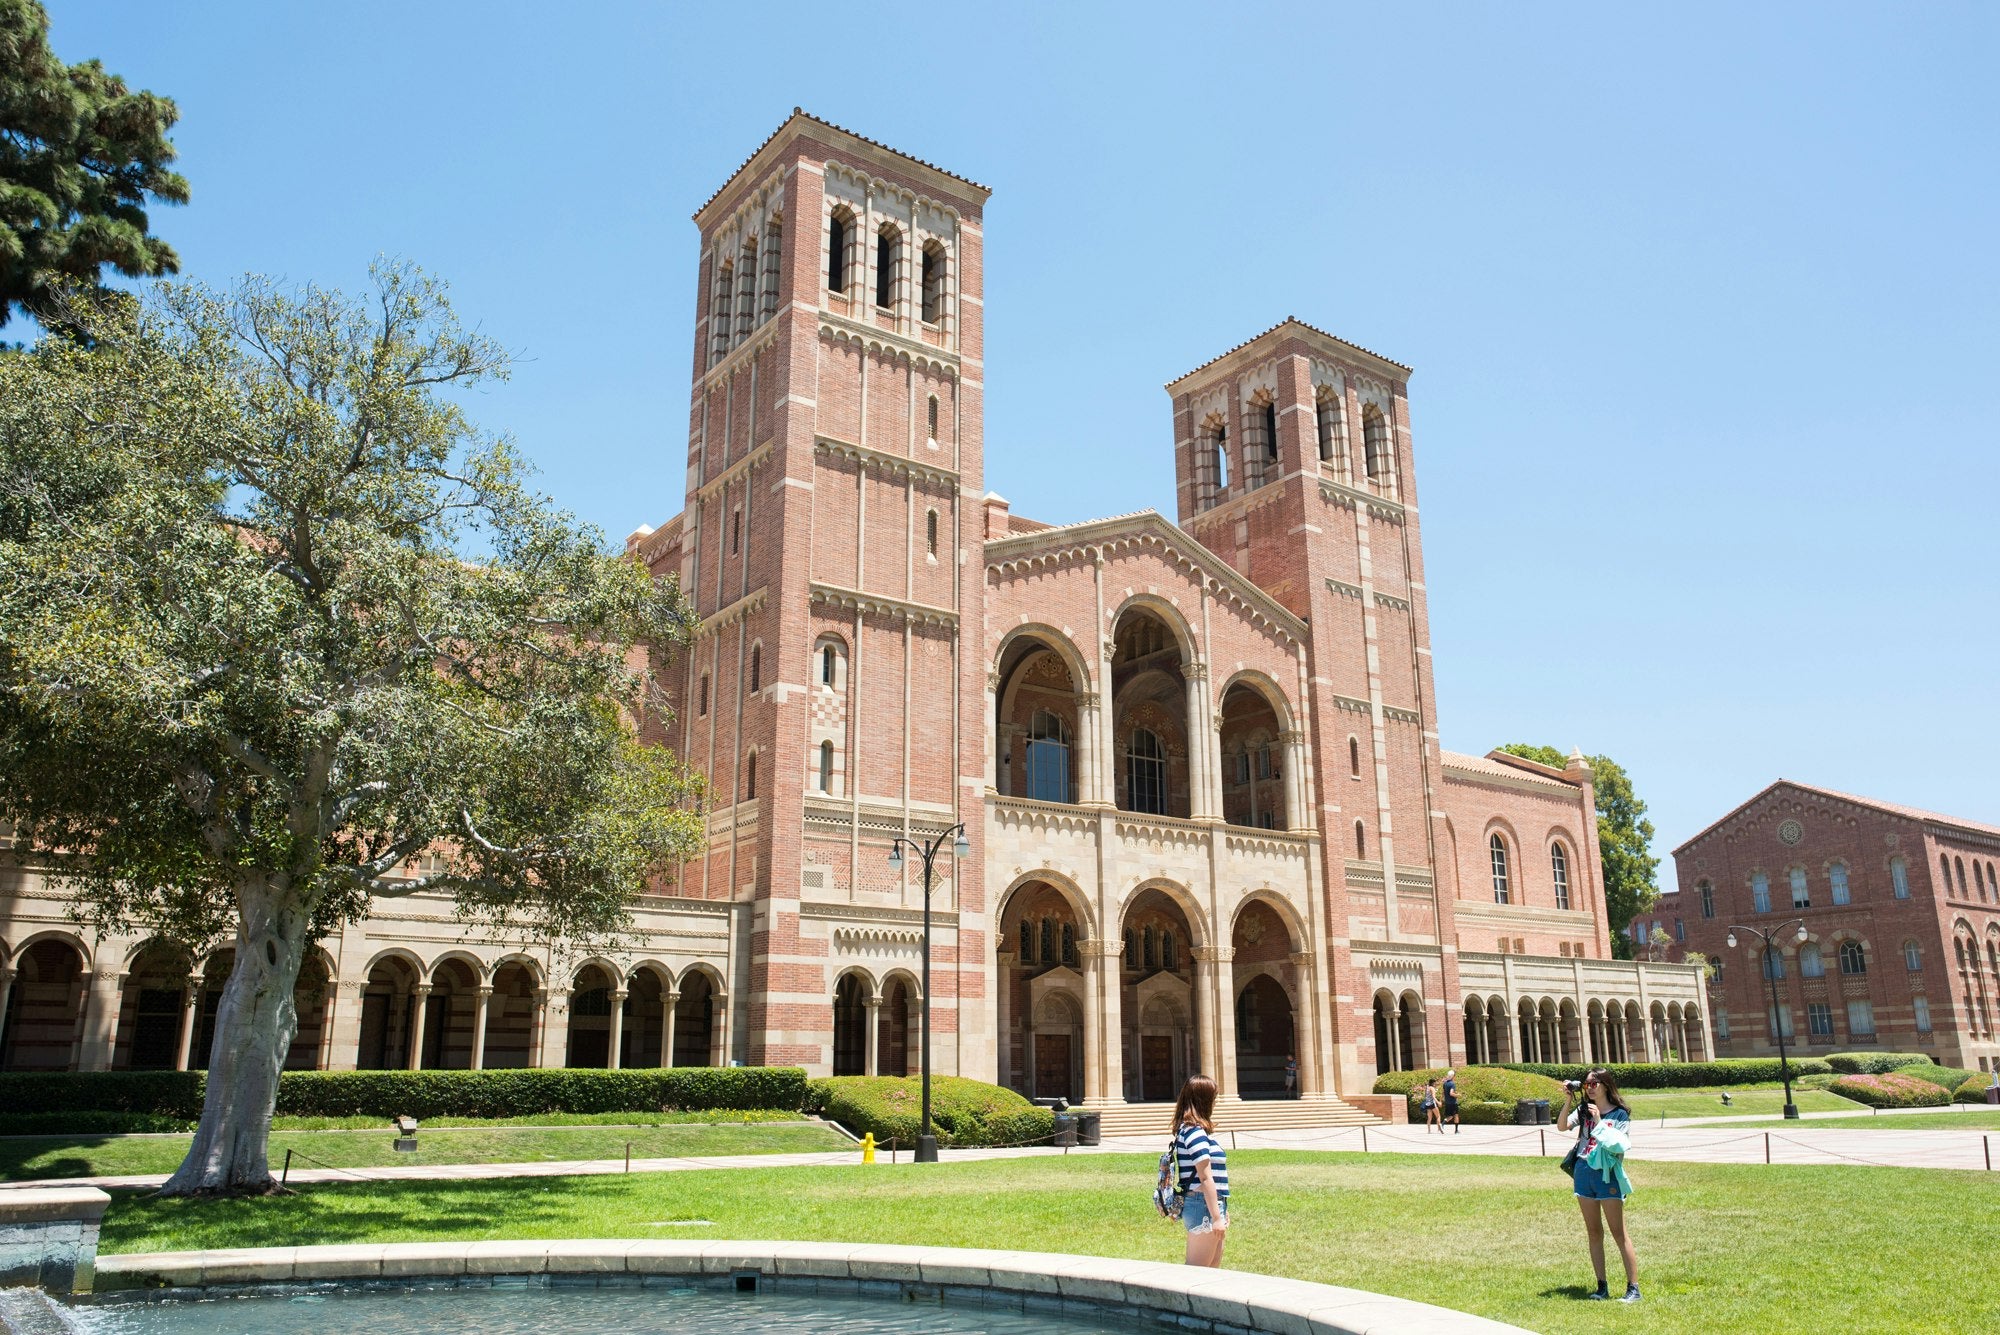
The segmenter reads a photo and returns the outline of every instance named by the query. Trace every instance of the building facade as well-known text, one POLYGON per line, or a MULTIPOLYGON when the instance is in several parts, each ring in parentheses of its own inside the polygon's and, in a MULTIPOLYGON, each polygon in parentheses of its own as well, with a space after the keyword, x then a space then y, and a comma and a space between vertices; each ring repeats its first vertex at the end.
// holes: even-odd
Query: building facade
MULTIPOLYGON (((982 186, 798 112, 697 212, 699 288, 683 511, 627 540, 631 557, 680 580, 702 619, 667 721, 648 726, 709 778, 707 846, 643 896, 631 948, 615 958, 567 959, 543 945, 468 937, 443 904, 400 900, 326 944, 302 990, 299 1065, 781 1063, 832 1073, 914 1072, 922 980, 921 864, 889 865, 890 842, 967 828, 971 857, 941 856, 932 888, 931 1010, 936 1068, 1099 1104, 1164 1101, 1193 1070, 1216 1074, 1229 1097, 1279 1095, 1289 1058, 1309 1099, 1367 1090, 1379 1071, 1480 1060, 1631 1058, 1709 1050, 1698 969, 1609 959, 1591 772, 1579 754, 1563 768, 1440 749, 1405 366, 1291 319, 1168 384, 1176 518, 1145 512, 1058 527, 1024 518, 985 487, 982 186)), ((142 941, 85 941, 24 866, 6 925, 13 1065, 150 1065, 199 1055, 226 959, 189 971, 142 941)))
POLYGON ((1678 886, 1653 914, 1684 949, 1702 952, 1721 966, 1713 985, 1715 1041, 1723 1055, 1775 1055, 1780 1027, 1792 1052, 1875 1050, 1926 1052, 1942 1065, 1989 1071, 2000 1065, 1994 1022, 2000 1007, 2000 828, 1780 779, 1674 851, 1678 886), (1726 939, 1735 924, 1781 930, 1767 967, 1758 938, 1739 931, 1734 949, 1726 939), (1807 939, 1798 941, 1794 921, 1802 921, 1807 939))

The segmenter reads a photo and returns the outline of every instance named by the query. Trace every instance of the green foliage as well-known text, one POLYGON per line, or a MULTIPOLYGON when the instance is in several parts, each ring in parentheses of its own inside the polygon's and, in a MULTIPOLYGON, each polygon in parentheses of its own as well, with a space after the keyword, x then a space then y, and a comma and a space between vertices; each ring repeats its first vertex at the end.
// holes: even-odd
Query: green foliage
MULTIPOLYGON (((1656 906, 1659 894, 1656 876, 1659 861, 1650 851, 1655 826, 1646 818, 1647 805, 1637 797, 1627 771, 1606 755, 1587 757, 1592 769, 1611 949, 1616 958, 1634 958, 1634 943, 1624 934, 1633 919, 1656 906)), ((1560 769, 1568 762, 1556 748, 1519 743, 1503 745, 1499 750, 1560 769)))
POLYGON ((1872 1107, 1885 1108, 1942 1106, 1951 1102, 1951 1093, 1944 1087, 1897 1072, 1846 1075, 1835 1081, 1831 1087, 1833 1093, 1872 1107))
POLYGON ((94 59, 69 66, 55 57, 48 44, 48 15, 39 0, 0 0, 0 183, 0 327, 8 322, 16 305, 41 318, 54 313, 53 290, 66 281, 94 285, 106 265, 129 277, 153 276, 178 270, 174 249, 149 234, 145 202, 185 203, 188 198, 188 182, 169 168, 177 155, 167 135, 179 117, 172 100, 132 90, 94 59))
MULTIPOLYGON (((1047 1141, 1054 1133, 1053 1113, 1010 1090, 964 1077, 932 1076, 932 1121, 940 1146, 999 1146, 1047 1141)), ((916 1077, 835 1077, 813 1080, 805 1106, 858 1134, 873 1132, 878 1142, 894 1140, 906 1148, 915 1144, 921 1129, 921 1084, 916 1077)))
MULTIPOLYGON (((1777 1058, 1747 1058, 1698 1062, 1609 1064, 1604 1066, 1621 1090, 1656 1088, 1681 1088, 1744 1085, 1779 1081, 1783 1077, 1777 1058)), ((1594 1067, 1588 1064, 1507 1064, 1506 1069, 1533 1072, 1561 1080, 1580 1079, 1594 1067)), ((1788 1064, 1796 1083, 1799 1076, 1832 1073, 1833 1069, 1824 1058, 1790 1058, 1788 1064)))
POLYGON ((1833 1071, 1844 1074, 1876 1074, 1898 1070, 1907 1067, 1932 1064, 1932 1059, 1925 1054, 1874 1052, 1831 1053, 1825 1059, 1833 1071))
POLYGON ((1836 1073, 1829 1072, 1809 1074, 1794 1080, 1795 1089, 1825 1091, 1829 1090, 1835 1081, 1843 1077, 1836 1073))
MULTIPOLYGON (((807 1078, 799 1068, 721 1068, 675 1067, 616 1070, 544 1068, 467 1071, 286 1071, 280 1079, 277 1111, 285 1115, 332 1116, 506 1118, 545 1113, 589 1113, 727 1109, 798 1111, 807 1099, 807 1078)), ((29 1114, 86 1119, 91 1115, 149 1115, 186 1121, 201 1115, 205 1073, 186 1072, 0 1073, 0 1106, 14 1116, 29 1114)), ((51 1130, 86 1131, 94 1128, 82 1119, 51 1130)))
POLYGON ((1954 1091, 1971 1078, 1984 1078, 1981 1073, 1969 1069, 1945 1067, 1928 1062, 1897 1068, 1895 1073, 1904 1076, 1937 1085, 1949 1091, 1954 1091))
POLYGON ((1987 1073, 1972 1072, 1969 1078, 1957 1085, 1954 1095, 1955 1102, 1967 1104, 1982 1104, 1987 1102, 1986 1091, 1991 1085, 1991 1075, 1987 1073))
MULTIPOLYGON (((1475 1066, 1456 1070, 1461 1122, 1468 1124, 1506 1124, 1514 1122, 1516 1101, 1523 1099, 1546 1099, 1559 1106, 1564 1096, 1560 1082, 1542 1074, 1500 1066, 1475 1066)), ((1421 1085, 1427 1080, 1438 1082, 1440 1102, 1446 1067, 1397 1072, 1378 1076, 1373 1093, 1402 1093, 1408 1097, 1410 1121, 1423 1121, 1421 1085)))

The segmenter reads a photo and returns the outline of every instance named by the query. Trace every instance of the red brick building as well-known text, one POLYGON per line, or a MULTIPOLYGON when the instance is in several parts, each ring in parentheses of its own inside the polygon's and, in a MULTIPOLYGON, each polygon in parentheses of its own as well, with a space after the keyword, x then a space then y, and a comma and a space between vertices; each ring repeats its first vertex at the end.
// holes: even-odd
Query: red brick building
POLYGON ((1927 1052, 1942 1064, 1990 1071, 2000 1060, 1993 1024, 2000 1005, 2000 828, 1781 779, 1675 850, 1678 888, 1647 921, 1661 922, 1685 949, 1698 950, 1721 964, 1721 978, 1711 984, 1717 1049, 1727 1056, 1775 1054, 1779 1025, 1793 1051, 1889 1050, 1927 1052), (1732 950, 1725 939, 1736 924, 1781 930, 1768 979, 1760 963, 1761 941, 1743 931, 1732 950), (1802 921, 1807 940, 1798 941, 1792 922, 1802 921))

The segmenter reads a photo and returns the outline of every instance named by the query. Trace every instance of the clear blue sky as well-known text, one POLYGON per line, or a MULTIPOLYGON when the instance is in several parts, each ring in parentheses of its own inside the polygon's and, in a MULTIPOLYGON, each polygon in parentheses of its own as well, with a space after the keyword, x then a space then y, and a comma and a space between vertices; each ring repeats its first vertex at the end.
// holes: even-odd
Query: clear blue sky
POLYGON ((2000 9, 1969 4, 1607 7, 1296 5, 1087 7, 424 3, 52 0, 55 47, 178 100, 190 206, 155 214, 190 275, 219 282, 247 270, 348 285, 379 251, 413 258, 450 279, 462 311, 524 357, 516 375, 474 405, 484 425, 516 433, 557 497, 617 538, 680 509, 697 236, 688 216, 795 105, 993 186, 988 222, 988 485, 1049 522, 1172 504, 1167 380, 1291 313, 1416 367, 1411 388, 1443 736, 1458 751, 1529 739, 1618 757, 1654 810, 1661 854, 1779 775, 2000 823, 2000 512, 2000 9))

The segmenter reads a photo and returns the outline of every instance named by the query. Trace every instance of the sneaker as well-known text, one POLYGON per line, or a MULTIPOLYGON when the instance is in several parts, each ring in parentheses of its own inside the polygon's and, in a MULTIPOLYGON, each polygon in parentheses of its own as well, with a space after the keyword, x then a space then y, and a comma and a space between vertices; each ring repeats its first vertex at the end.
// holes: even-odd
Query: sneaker
POLYGON ((1639 1288, 1635 1285, 1629 1285, 1624 1295, 1619 1301, 1625 1303, 1635 1303, 1642 1300, 1639 1288))
POLYGON ((1585 1296, 1585 1300, 1609 1301, 1608 1284, 1604 1282, 1600 1282, 1596 1289, 1585 1296))

